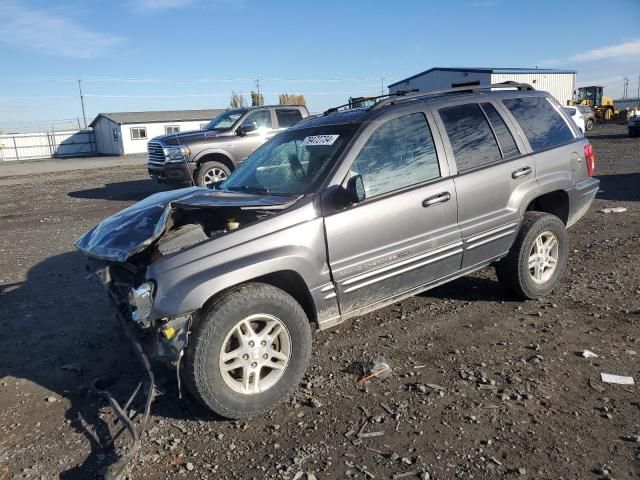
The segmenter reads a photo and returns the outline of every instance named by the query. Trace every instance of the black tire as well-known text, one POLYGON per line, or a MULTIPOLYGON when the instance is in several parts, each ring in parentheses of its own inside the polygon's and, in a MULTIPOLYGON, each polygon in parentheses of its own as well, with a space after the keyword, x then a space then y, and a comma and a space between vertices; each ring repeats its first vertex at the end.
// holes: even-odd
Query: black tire
POLYGON ((587 131, 591 131, 593 129, 594 123, 592 119, 587 119, 587 120, 585 124, 585 128, 587 131))
POLYGON ((194 180, 197 186, 203 187, 207 186, 206 177, 208 172, 218 170, 224 174, 224 178, 228 177, 231 173, 231 170, 224 164, 220 162, 212 161, 208 161, 201 164, 198 168, 196 172, 194 180))
POLYGON ((304 375, 309 363, 311 354, 311 330, 309 321, 304 311, 298 302, 285 292, 273 286, 260 283, 248 283, 230 290, 222 295, 203 310, 198 317, 186 351, 183 375, 188 389, 198 400, 215 413, 226 418, 237 419, 263 414, 271 410, 274 406, 288 398, 298 386, 304 375), (284 324, 290 337, 290 354, 289 361, 280 378, 273 386, 262 392, 247 394, 234 391, 224 380, 219 363, 219 355, 228 335, 240 320, 258 313, 275 316, 284 324))
POLYGON ((498 279, 502 287, 512 292, 520 299, 534 299, 542 297, 550 293, 556 286, 566 266, 567 260, 567 237, 565 225, 558 217, 542 212, 526 212, 518 235, 507 256, 497 263, 495 268, 498 279), (536 283, 532 278, 529 268, 529 257, 535 241, 538 236, 547 231, 553 233, 557 240, 558 250, 558 258, 555 270, 549 279, 543 283, 536 283))

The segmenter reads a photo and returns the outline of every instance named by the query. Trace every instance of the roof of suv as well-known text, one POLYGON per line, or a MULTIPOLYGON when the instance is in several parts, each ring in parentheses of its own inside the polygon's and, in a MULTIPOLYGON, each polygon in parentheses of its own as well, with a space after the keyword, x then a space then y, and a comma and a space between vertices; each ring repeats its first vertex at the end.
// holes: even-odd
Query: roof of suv
POLYGON ((372 118, 376 117, 385 108, 396 106, 412 104, 418 102, 426 102, 448 97, 453 98, 459 98, 463 96, 475 97, 479 95, 501 96, 505 94, 513 94, 516 89, 521 91, 526 90, 528 94, 549 95, 545 92, 536 90, 528 84, 508 83, 510 84, 496 84, 479 87, 461 87, 422 93, 384 95, 376 98, 381 99, 370 107, 361 108, 361 107, 342 110, 340 108, 346 107, 350 104, 344 105, 327 110, 324 114, 313 116, 296 124, 291 129, 309 128, 327 125, 348 124, 356 124, 363 123, 372 118), (501 90, 491 90, 495 88, 501 88, 501 90))

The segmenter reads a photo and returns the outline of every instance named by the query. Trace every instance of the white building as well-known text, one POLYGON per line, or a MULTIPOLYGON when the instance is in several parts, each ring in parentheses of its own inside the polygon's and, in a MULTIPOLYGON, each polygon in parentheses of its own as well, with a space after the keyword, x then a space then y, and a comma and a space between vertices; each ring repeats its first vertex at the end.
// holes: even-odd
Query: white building
POLYGON ((147 140, 166 134, 186 131, 201 130, 213 118, 225 110, 221 109, 210 109, 206 110, 155 111, 139 112, 101 113, 89 124, 94 130, 97 153, 109 155, 123 155, 147 152, 147 140))
POLYGON ((565 70, 526 68, 447 68, 435 67, 389 85, 389 93, 396 93, 400 91, 412 91, 427 92, 435 90, 466 86, 485 85, 507 82, 527 83, 537 90, 547 90, 562 105, 567 105, 573 98, 573 94, 575 89, 576 71, 570 70, 565 70))

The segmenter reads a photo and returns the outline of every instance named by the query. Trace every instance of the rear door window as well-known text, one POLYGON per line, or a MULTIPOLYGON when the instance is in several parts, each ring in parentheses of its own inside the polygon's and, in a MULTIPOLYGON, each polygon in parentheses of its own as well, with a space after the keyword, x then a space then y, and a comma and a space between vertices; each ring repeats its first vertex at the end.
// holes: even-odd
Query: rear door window
POLYGON ((265 128, 272 129, 271 112, 268 110, 259 110, 252 113, 246 117, 243 123, 246 123, 254 120, 257 124, 258 128, 265 128))
POLYGON ((485 113, 490 123, 498 142, 503 158, 507 158, 519 155, 521 153, 518 148, 512 135, 503 119, 491 103, 486 102, 481 104, 481 106, 485 113))
POLYGON ((279 127, 280 128, 287 128, 297 123, 302 120, 302 116, 301 112, 297 109, 286 109, 276 108, 276 115, 279 127))
POLYGON ((534 151, 542 150, 570 142, 574 139, 573 133, 564 119, 556 110, 547 98, 541 97, 525 97, 523 98, 518 98, 502 100, 503 104, 508 108, 520 125, 534 151))
POLYGON ((442 108, 439 112, 452 148, 455 160, 459 171, 462 172, 501 160, 502 158, 498 144, 491 128, 479 105, 473 103, 442 108))

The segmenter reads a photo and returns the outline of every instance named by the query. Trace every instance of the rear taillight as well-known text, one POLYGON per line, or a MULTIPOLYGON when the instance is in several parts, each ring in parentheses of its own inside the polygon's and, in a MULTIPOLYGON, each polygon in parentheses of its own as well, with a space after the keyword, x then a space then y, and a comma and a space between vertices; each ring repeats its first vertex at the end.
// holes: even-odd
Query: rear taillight
POLYGON ((595 166, 596 158, 595 153, 591 144, 587 144, 584 148, 585 161, 587 168, 587 172, 590 177, 595 174, 595 166))

